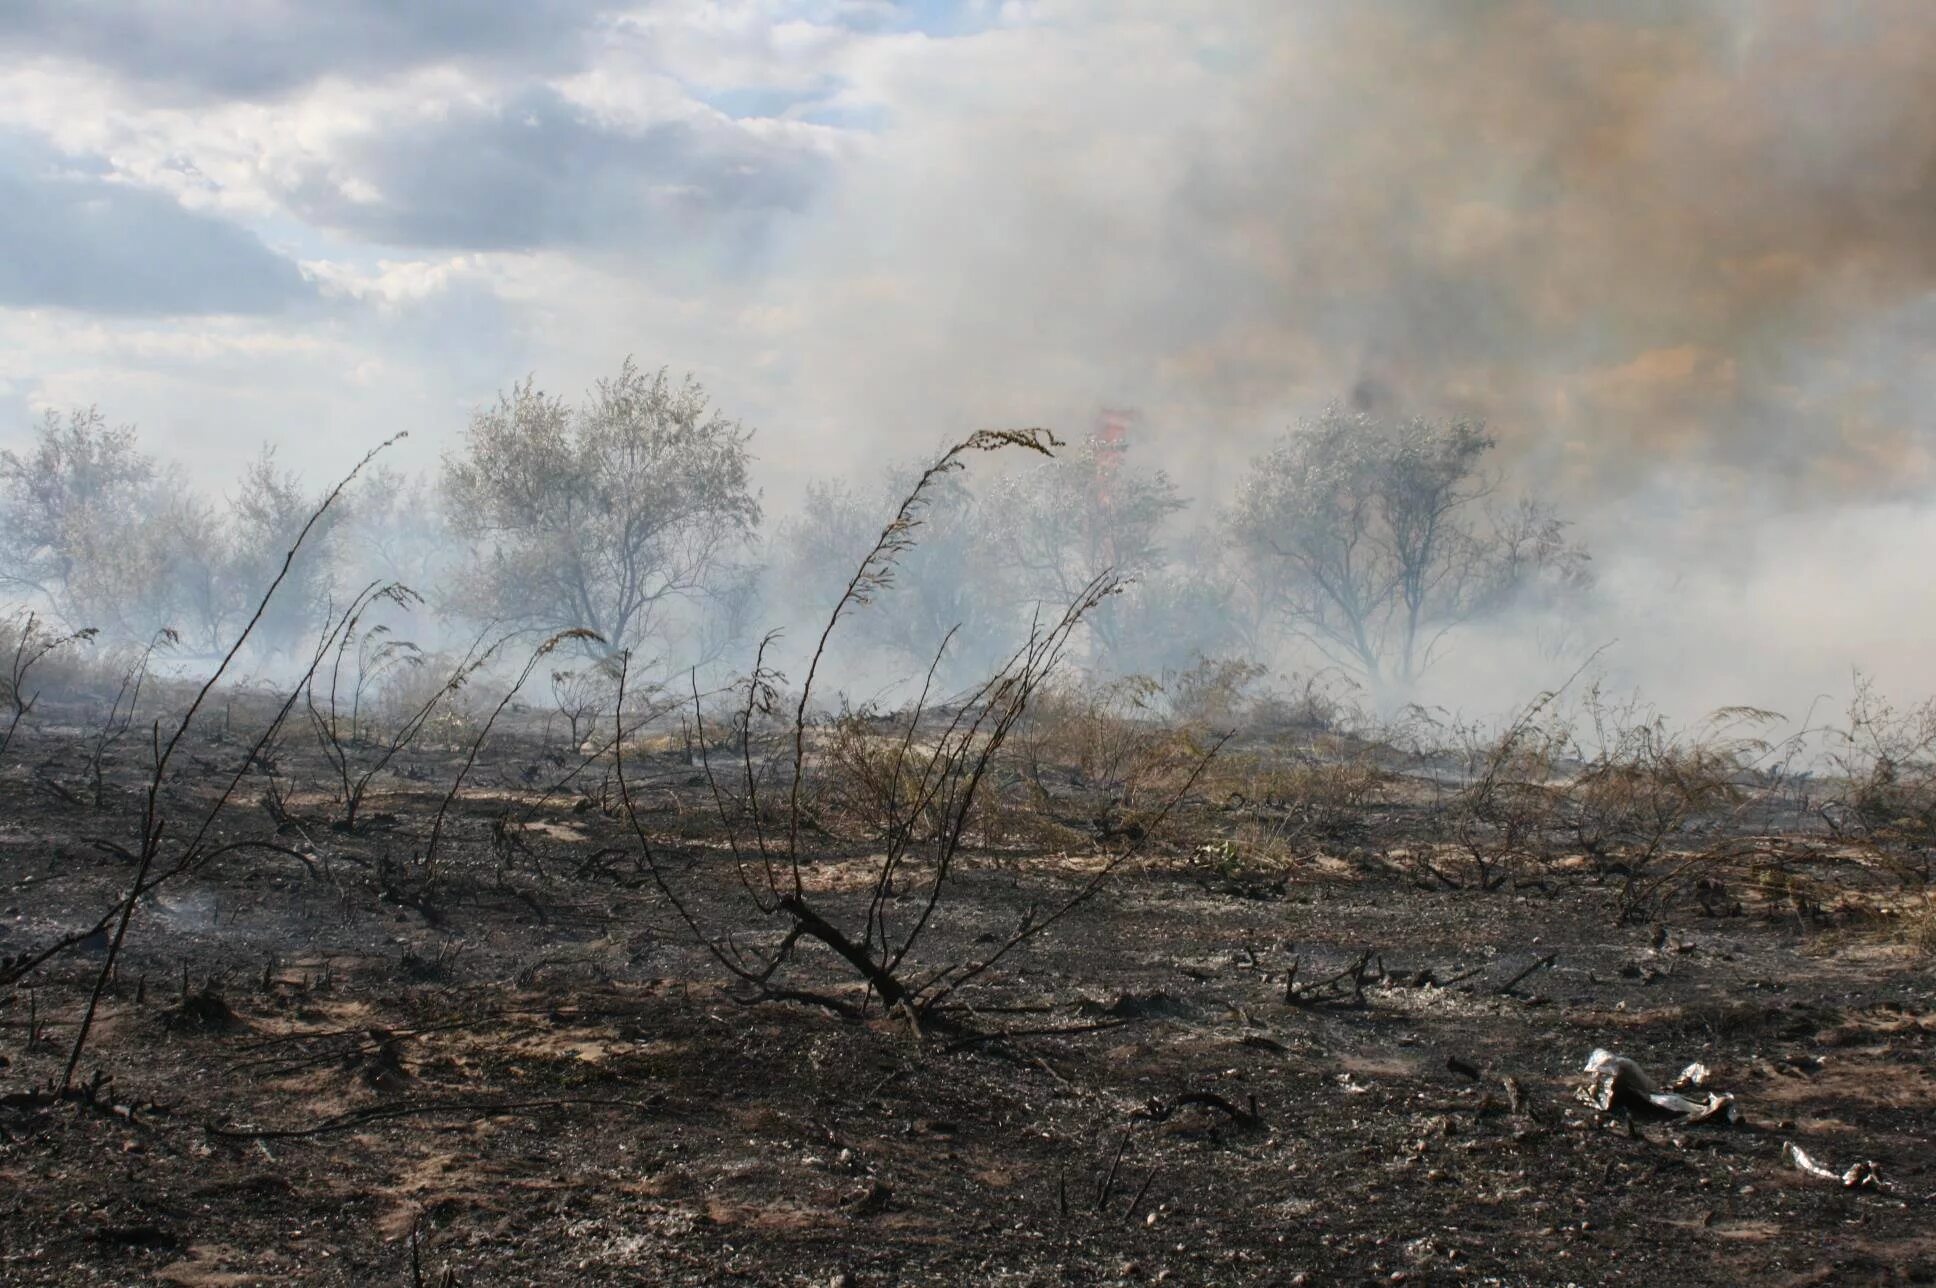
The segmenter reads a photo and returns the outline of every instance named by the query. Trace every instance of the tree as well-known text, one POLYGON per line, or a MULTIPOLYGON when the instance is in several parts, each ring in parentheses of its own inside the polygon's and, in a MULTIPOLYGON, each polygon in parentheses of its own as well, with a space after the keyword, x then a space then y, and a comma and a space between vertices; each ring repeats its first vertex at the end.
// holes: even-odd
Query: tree
MULTIPOLYGON (((1031 460, 1020 470, 973 489, 954 475, 932 481, 924 492, 919 543, 907 550, 892 582, 868 598, 869 637, 909 662, 925 667, 944 637, 953 636, 938 673, 947 683, 987 672, 1036 615, 1076 600, 1095 576, 1106 571, 1134 580, 1084 615, 1080 636, 1086 639, 1091 663, 1116 672, 1168 653, 1149 646, 1146 629, 1151 611, 1167 611, 1178 599, 1167 572, 1161 531, 1168 518, 1186 505, 1165 473, 1127 470, 1106 445, 1093 439, 1050 458, 1031 460)), ((900 464, 884 471, 878 485, 860 492, 839 480, 809 483, 805 504, 783 524, 778 541, 775 583, 791 610, 805 612, 839 593, 838 572, 878 537, 878 514, 891 508, 919 476, 919 468, 900 464)))
POLYGON ((0 453, 0 587, 44 601, 72 628, 96 627, 111 638, 131 642, 151 640, 162 630, 177 631, 193 647, 213 648, 234 608, 235 592, 229 578, 231 543, 220 516, 197 496, 176 470, 163 468, 141 450, 133 426, 111 427, 97 408, 46 414, 30 451, 0 453))
POLYGON ((1207 659, 1227 659, 1258 654, 1239 611, 1243 602, 1240 590, 1211 551, 1198 561, 1183 552, 1159 570, 1139 576, 1110 607, 1109 637, 1101 659, 1109 671, 1119 675, 1140 675, 1158 679, 1188 670, 1207 659))
MULTIPOLYGON (((965 681, 985 670, 991 659, 1011 645, 1005 604, 994 579, 989 540, 993 525, 978 496, 951 472, 926 481, 917 518, 920 539, 901 553, 888 578, 849 610, 866 617, 865 640, 917 672, 932 661, 944 638, 951 641, 939 668, 944 682, 965 681)), ((848 570, 881 536, 882 514, 890 514, 921 477, 922 467, 903 463, 886 467, 872 486, 858 490, 841 479, 809 482, 804 503, 782 523, 775 542, 771 581, 775 600, 794 621, 809 621, 843 593, 848 570)))
POLYGON ((0 452, 0 586, 45 596, 71 622, 86 606, 75 601, 87 574, 88 555, 116 543, 115 537, 132 528, 145 508, 157 473, 154 460, 140 451, 133 426, 110 427, 98 408, 74 409, 64 420, 52 409, 46 412, 29 453, 0 452))
MULTIPOLYGON (((191 650, 217 652, 246 621, 261 587, 274 578, 319 504, 295 473, 280 469, 268 446, 249 464, 223 506, 205 500, 177 467, 160 465, 142 450, 133 426, 111 427, 97 408, 45 416, 30 451, 0 453, 0 590, 44 601, 71 628, 96 627, 108 638, 141 645, 166 629, 191 650)), ((327 615, 336 523, 347 507, 338 504, 317 520, 251 639, 282 650, 307 637, 327 615)), ((392 512, 410 507, 396 475, 381 480, 377 495, 392 512)))
POLYGON ((1147 653, 1138 639, 1145 610, 1167 604, 1173 587, 1166 585, 1162 529, 1169 518, 1187 505, 1166 473, 1123 470, 1120 450, 1092 437, 1056 458, 1033 463, 1023 472, 1000 481, 991 491, 989 531, 998 566, 1013 580, 1009 595, 1027 612, 1041 605, 1071 602, 1086 583, 1105 570, 1133 580, 1124 595, 1113 597, 1085 618, 1093 644, 1092 662, 1119 671, 1133 654, 1147 653))
POLYGON ((443 486, 451 526, 477 546, 464 582, 469 614, 550 631, 582 627, 598 633, 610 651, 633 648, 654 635, 667 608, 704 598, 733 581, 733 558, 757 529, 761 507, 748 482, 750 433, 711 410, 703 389, 690 378, 674 386, 663 371, 647 376, 628 359, 615 378, 600 381, 581 408, 540 392, 528 378, 474 417, 461 446, 444 461, 443 486))
MULTIPOLYGON (((234 603, 246 603, 250 588, 268 583, 282 566, 297 537, 319 512, 320 498, 308 494, 298 474, 278 468, 273 448, 265 446, 245 469, 236 491, 229 498, 229 522, 233 551, 229 576, 234 603)), ((332 507, 315 519, 306 543, 290 565, 280 594, 265 610, 254 634, 263 644, 283 651, 310 637, 330 613, 330 548, 334 531, 345 511, 332 507)))
POLYGON ((130 537, 130 547, 96 568, 100 573, 116 569, 118 613, 97 612, 91 617, 125 641, 152 640, 158 632, 172 631, 177 642, 198 653, 215 653, 225 647, 239 623, 246 588, 234 580, 234 539, 221 514, 189 488, 167 488, 150 501, 130 537))
POLYGON ((452 537, 434 481, 386 467, 371 468, 335 532, 338 598, 345 599, 371 580, 407 586, 441 608, 451 607, 435 599, 458 569, 460 551, 452 537))
POLYGON ((1567 536, 1568 523, 1548 504, 1533 498, 1521 498, 1492 521, 1498 544, 1496 584, 1508 601, 1497 606, 1522 613, 1542 655, 1550 660, 1583 658, 1590 649, 1585 616, 1580 610, 1595 581, 1590 552, 1567 536))
POLYGON ((1523 507, 1504 521, 1488 521, 1480 503, 1496 486, 1481 466, 1495 442, 1479 425, 1461 421, 1437 424, 1419 418, 1394 424, 1333 408, 1284 437, 1271 452, 1254 462, 1234 508, 1233 536, 1254 569, 1257 590, 1268 609, 1332 660, 1360 674, 1375 692, 1387 697, 1409 688, 1432 662, 1449 633, 1476 616, 1503 606, 1540 578, 1583 578, 1588 555, 1564 539, 1564 524, 1543 506, 1523 507))

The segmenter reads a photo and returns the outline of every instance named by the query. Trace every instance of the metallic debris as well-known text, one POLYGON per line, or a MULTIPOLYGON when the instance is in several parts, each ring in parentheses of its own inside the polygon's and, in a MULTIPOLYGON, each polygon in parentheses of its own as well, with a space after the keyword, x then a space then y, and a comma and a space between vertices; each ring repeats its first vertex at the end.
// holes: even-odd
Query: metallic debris
POLYGON ((1782 1160, 1787 1165, 1815 1177, 1837 1183, 1851 1189, 1881 1189, 1882 1183, 1878 1166, 1872 1159, 1858 1162, 1839 1174, 1818 1162, 1792 1142, 1785 1142, 1782 1147, 1782 1160))
POLYGON ((1663 1086, 1650 1077, 1634 1060, 1595 1048, 1583 1069, 1592 1078, 1580 1091, 1581 1100, 1604 1113, 1617 1109, 1639 1109, 1676 1116, 1689 1124, 1710 1121, 1736 1122, 1739 1116, 1733 1097, 1704 1088, 1710 1072, 1701 1062, 1688 1065, 1673 1081, 1663 1086))

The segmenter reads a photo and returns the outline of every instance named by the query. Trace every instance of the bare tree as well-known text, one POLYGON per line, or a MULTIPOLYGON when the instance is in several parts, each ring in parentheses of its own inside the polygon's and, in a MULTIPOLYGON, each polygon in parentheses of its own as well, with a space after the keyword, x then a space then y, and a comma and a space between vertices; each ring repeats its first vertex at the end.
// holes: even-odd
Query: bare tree
MULTIPOLYGON (((970 682, 1012 646, 1005 592, 990 549, 995 524, 979 496, 951 471, 927 479, 922 495, 922 539, 898 554, 897 575, 849 611, 865 616, 865 641, 921 670, 950 641, 940 666, 945 683, 970 682)), ((902 464, 884 469, 870 485, 858 489, 840 479, 810 482, 804 504, 783 522, 772 544, 774 557, 771 580, 775 600, 798 621, 814 621, 845 588, 846 571, 879 539, 880 514, 891 512, 923 476, 922 466, 902 464)))
POLYGON ((216 508, 186 488, 170 488, 154 500, 134 538, 138 545, 121 564, 124 589, 118 599, 128 610, 119 618, 102 618, 127 639, 137 639, 145 629, 149 642, 162 632, 199 653, 217 654, 248 608, 245 589, 234 581, 236 550, 232 530, 216 508))
MULTIPOLYGON (((265 446, 245 469, 236 489, 229 497, 229 521, 233 550, 229 579, 237 599, 246 602, 242 588, 264 584, 282 562, 295 537, 318 512, 318 499, 309 494, 297 473, 279 468, 273 448, 265 446)), ((281 594, 265 612, 254 634, 255 643, 281 651, 309 638, 317 621, 330 610, 330 564, 328 547, 343 510, 324 510, 290 568, 281 594)))
POLYGON ((1187 504, 1164 471, 1123 470, 1119 450, 1093 437, 1060 456, 1036 463, 991 488, 989 536, 999 558, 991 563, 1011 575, 1010 596, 1024 608, 1073 602, 1096 572, 1107 567, 1144 585, 1131 585, 1088 615, 1085 624, 1093 643, 1093 661, 1116 671, 1124 668, 1145 609, 1167 599, 1172 586, 1151 587, 1148 580, 1161 575, 1167 561, 1161 532, 1167 520, 1187 504))
POLYGON ((405 585, 426 596, 438 612, 454 606, 441 601, 460 562, 461 550, 445 518, 435 481, 387 467, 373 468, 363 481, 334 534, 338 602, 346 600, 353 589, 374 581, 405 585))
POLYGON ((760 520, 760 506, 748 483, 749 433, 712 410, 702 388, 689 379, 675 386, 662 371, 648 376, 628 360, 616 377, 599 383, 578 409, 524 381, 474 417, 462 445, 444 462, 443 489, 453 530, 477 545, 464 589, 469 614, 548 631, 587 628, 610 650, 635 648, 652 635, 673 605, 701 600, 731 580, 733 560, 760 520))
POLYGON ((1447 635, 1482 612, 1501 607, 1529 583, 1549 573, 1584 577, 1586 552, 1564 540, 1564 524, 1540 506, 1489 523, 1480 503, 1496 486, 1482 466, 1495 441, 1479 425, 1461 421, 1437 424, 1419 418, 1393 425, 1334 407, 1283 438, 1270 453, 1254 462, 1234 509, 1233 536, 1249 557, 1264 606, 1333 661, 1358 673, 1380 694, 1403 692, 1432 663, 1447 635))
MULTIPOLYGON (((581 666, 552 670, 549 675, 549 687, 553 706, 568 726, 567 745, 573 751, 581 750, 603 712, 613 705, 620 673, 616 659, 600 659, 581 666)), ((550 719, 547 715, 546 729, 549 736, 550 719)))

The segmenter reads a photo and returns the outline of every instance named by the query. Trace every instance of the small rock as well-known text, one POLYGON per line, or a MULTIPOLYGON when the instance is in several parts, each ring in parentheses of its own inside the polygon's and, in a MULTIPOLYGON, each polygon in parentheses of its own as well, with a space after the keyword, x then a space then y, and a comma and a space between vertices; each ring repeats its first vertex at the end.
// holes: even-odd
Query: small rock
POLYGON ((891 1188, 878 1180, 872 1180, 864 1190, 853 1196, 845 1203, 848 1209, 854 1216, 872 1216, 884 1211, 888 1206, 892 1197, 891 1188))

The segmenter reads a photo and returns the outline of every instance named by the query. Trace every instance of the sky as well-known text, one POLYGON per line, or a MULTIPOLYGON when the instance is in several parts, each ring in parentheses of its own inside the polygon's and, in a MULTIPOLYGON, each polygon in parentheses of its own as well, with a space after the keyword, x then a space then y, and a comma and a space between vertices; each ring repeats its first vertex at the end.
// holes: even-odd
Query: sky
MULTIPOLYGON (((220 487, 264 441, 319 478, 399 428, 412 431, 404 462, 429 467, 479 405, 519 378, 574 394, 627 358, 696 373, 724 411, 756 429, 762 483, 781 509, 808 475, 867 469, 984 424, 1044 424, 1079 434, 1105 404, 1140 410, 1137 444, 1208 505, 1297 416, 1354 395, 1395 412, 1484 417, 1514 478, 1559 498, 1602 554, 1603 575, 1671 678, 1691 640, 1792 638, 1779 658, 1742 659, 1743 682, 1798 692, 1857 662, 1914 677, 1936 618, 1919 574, 1936 428, 1936 13, 1927 0, 668 0, 640 4, 235 0, 214 10, 193 0, 10 0, 0 23, 0 447, 24 438, 41 409, 93 404, 220 487)), ((1712 651, 1698 694, 1718 686, 1728 663, 1712 651)))

